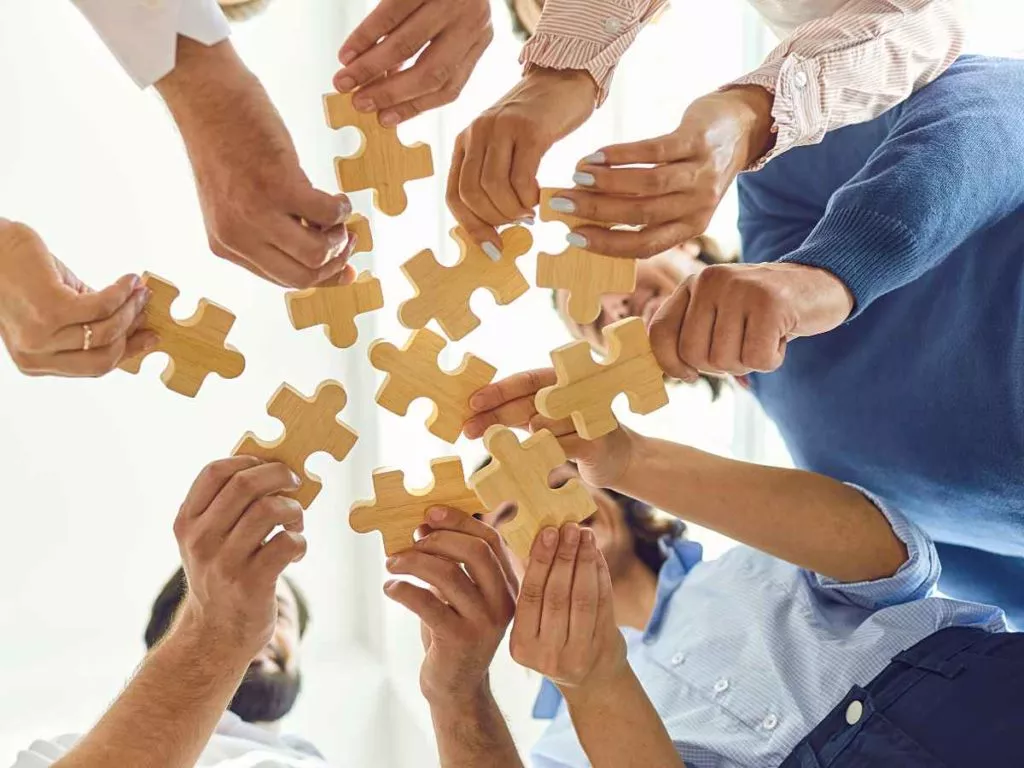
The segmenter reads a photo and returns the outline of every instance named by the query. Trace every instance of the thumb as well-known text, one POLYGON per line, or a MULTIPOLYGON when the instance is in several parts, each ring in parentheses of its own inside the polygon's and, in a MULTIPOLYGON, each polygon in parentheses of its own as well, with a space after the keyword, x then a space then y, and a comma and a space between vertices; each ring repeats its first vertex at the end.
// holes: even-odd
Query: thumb
POLYGON ((136 275, 125 275, 108 287, 101 290, 74 295, 67 304, 68 308, 63 316, 67 325, 77 325, 99 321, 109 318, 130 299, 134 290, 141 285, 141 278, 136 275))
POLYGON ((291 214, 305 220, 308 224, 317 226, 323 229, 328 229, 344 223, 352 211, 351 203, 346 195, 342 194, 332 195, 314 188, 308 183, 297 191, 291 204, 291 214))
POLYGON ((651 321, 649 331, 651 348, 658 363, 667 375, 688 382, 697 381, 698 373, 694 368, 683 361, 679 352, 679 344, 682 334, 682 327, 691 298, 690 281, 679 284, 674 292, 658 309, 651 321))

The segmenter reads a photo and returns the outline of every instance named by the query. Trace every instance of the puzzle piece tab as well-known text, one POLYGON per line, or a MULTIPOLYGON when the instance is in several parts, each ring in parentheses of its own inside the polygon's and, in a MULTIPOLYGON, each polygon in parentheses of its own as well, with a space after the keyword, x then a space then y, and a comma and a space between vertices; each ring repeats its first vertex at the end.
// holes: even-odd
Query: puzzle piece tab
POLYGON ((425 424, 431 433, 453 444, 460 435, 463 424, 473 414, 469 404, 470 397, 494 378, 497 369, 471 354, 465 355, 460 366, 452 372, 446 372, 439 367, 438 358, 447 343, 443 337, 427 329, 414 331, 404 348, 399 349, 390 343, 379 340, 370 345, 369 358, 373 367, 388 373, 376 396, 376 400, 382 407, 399 415, 405 415, 411 402, 422 397, 434 401, 433 411, 425 424))
POLYGON ((147 272, 142 277, 143 282, 153 293, 144 311, 145 317, 143 329, 154 331, 160 340, 153 350, 122 361, 119 367, 126 372, 137 374, 145 357, 154 352, 165 352, 170 359, 161 377, 168 389, 193 398, 198 392, 206 376, 212 371, 227 379, 238 377, 245 368, 245 359, 235 348, 225 344, 225 340, 235 320, 235 316, 224 308, 205 299, 200 300, 196 311, 188 320, 178 321, 171 316, 171 306, 180 293, 173 284, 147 272))
POLYGON ((373 188, 375 207, 387 215, 396 216, 402 213, 408 204, 404 187, 404 182, 428 177, 434 174, 430 147, 422 142, 407 146, 400 142, 395 128, 381 126, 377 112, 366 113, 358 111, 352 106, 352 93, 331 93, 323 97, 327 122, 331 128, 354 127, 361 133, 361 146, 352 156, 335 158, 335 167, 339 186, 344 193, 373 188))
POLYGON ((357 338, 357 330, 354 320, 357 315, 380 309, 385 305, 380 281, 368 272, 363 272, 354 283, 346 285, 319 287, 286 293, 286 302, 290 319, 294 328, 301 330, 316 325, 324 325, 326 334, 335 347, 344 348, 352 346, 357 338))
POLYGON ((424 328, 431 319, 435 319, 446 335, 453 341, 463 338, 480 324, 480 319, 470 310, 469 301, 474 291, 481 288, 489 291, 499 305, 507 305, 526 292, 529 286, 515 261, 530 250, 533 240, 528 230, 516 225, 501 232, 502 254, 500 261, 492 261, 461 227, 452 228, 450 235, 459 244, 461 257, 453 267, 440 266, 430 249, 422 251, 402 265, 401 269, 416 290, 416 295, 400 305, 398 313, 403 326, 412 329, 424 328))
POLYGON ((358 439, 357 433, 347 425, 337 420, 337 414, 345 407, 347 396, 341 384, 330 379, 321 383, 312 397, 306 398, 286 383, 280 386, 269 402, 267 412, 284 424, 284 434, 275 441, 262 441, 251 432, 245 434, 233 451, 232 455, 246 455, 269 461, 279 461, 288 466, 301 480, 301 486, 295 491, 284 494, 295 499, 306 509, 323 488, 320 478, 306 471, 305 464, 310 455, 319 452, 327 452, 340 462, 346 457, 358 439))
POLYGON ((413 546, 415 530, 425 522, 426 511, 435 506, 443 506, 458 510, 466 515, 474 515, 486 511, 476 494, 467 487, 461 461, 457 456, 432 460, 431 465, 433 481, 427 488, 409 491, 405 486, 403 472, 399 470, 375 471, 372 477, 375 499, 357 502, 351 508, 349 520, 351 528, 361 534, 377 530, 382 534, 385 551, 389 556, 413 546))
MULTIPOLYGON (((637 260, 599 255, 571 245, 558 255, 539 253, 537 261, 537 287, 568 290, 569 296, 567 307, 570 317, 578 323, 589 324, 597 318, 600 312, 600 296, 607 294, 631 293, 635 288, 637 276, 637 260)), ((544 221, 561 221, 571 229, 587 225, 604 226, 579 217, 551 210, 549 200, 558 194, 558 189, 541 189, 540 219, 544 221)))
POLYGON ((655 360, 642 318, 630 317, 606 327, 603 332, 607 353, 603 363, 595 363, 586 340, 570 343, 551 352, 558 384, 539 390, 535 401, 538 412, 551 419, 562 419, 570 416, 579 435, 585 440, 594 440, 613 431, 619 425, 611 409, 612 401, 619 393, 626 392, 631 411, 641 414, 650 413, 668 404, 663 372, 655 360))
POLYGON ((535 537, 545 526, 559 527, 566 522, 580 522, 596 512, 596 504, 584 486, 575 478, 555 490, 549 486, 550 472, 566 463, 566 457, 556 438, 547 430, 538 431, 521 444, 510 428, 494 424, 486 432, 483 439, 493 461, 470 476, 469 485, 491 512, 508 502, 517 504, 517 512, 514 518, 501 526, 499 530, 511 549, 522 559, 527 559, 535 537))
POLYGON ((351 255, 373 251, 373 239, 369 221, 363 214, 353 213, 345 220, 345 225, 350 235, 356 237, 356 244, 351 255))

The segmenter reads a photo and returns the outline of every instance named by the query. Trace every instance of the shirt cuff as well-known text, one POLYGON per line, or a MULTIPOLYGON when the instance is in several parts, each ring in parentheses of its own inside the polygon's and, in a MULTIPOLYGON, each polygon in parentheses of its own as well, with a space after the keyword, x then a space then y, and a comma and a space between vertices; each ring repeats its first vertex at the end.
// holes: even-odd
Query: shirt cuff
POLYGON ((827 121, 823 113, 819 62, 814 59, 806 59, 794 54, 783 59, 770 62, 725 86, 721 90, 750 85, 763 87, 775 97, 772 112, 773 122, 772 131, 777 137, 771 150, 751 165, 747 171, 758 171, 771 160, 792 148, 820 142, 827 132, 827 121))
POLYGON ((817 573, 807 572, 814 587, 839 601, 869 610, 877 610, 918 600, 929 596, 937 585, 941 571, 940 563, 934 544, 924 531, 895 509, 864 489, 850 485, 865 496, 886 518, 895 534, 906 547, 908 558, 893 576, 873 581, 850 583, 840 582, 817 573))
POLYGON ((524 75, 538 67, 558 70, 575 69, 587 71, 597 86, 597 105, 600 106, 607 98, 612 77, 619 57, 608 57, 605 47, 600 43, 574 37, 545 33, 538 33, 531 38, 524 47, 520 57, 520 63, 524 65, 524 75))
POLYGON ((227 38, 231 30, 216 0, 79 0, 74 0, 77 6, 138 86, 144 88, 160 80, 174 69, 178 35, 184 36, 206 45, 213 45, 227 38))

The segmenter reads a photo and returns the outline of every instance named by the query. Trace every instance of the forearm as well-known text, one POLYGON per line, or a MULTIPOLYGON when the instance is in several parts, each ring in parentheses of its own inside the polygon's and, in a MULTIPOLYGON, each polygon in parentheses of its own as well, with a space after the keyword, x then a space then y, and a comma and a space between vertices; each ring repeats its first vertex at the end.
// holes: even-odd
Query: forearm
POLYGON ((132 766, 136 768, 193 768, 231 699, 251 660, 248 654, 231 649, 220 637, 211 637, 186 615, 175 627, 165 641, 149 654, 128 686, 94 728, 57 764, 58 768, 107 768, 111 766, 132 766))
POLYGON ((562 690, 578 739, 594 768, 648 768, 652 766, 685 768, 660 717, 631 669, 627 666, 615 680, 589 690, 584 688, 562 690))
POLYGON ((155 88, 167 105, 180 129, 184 132, 188 131, 190 125, 230 109, 240 108, 244 105, 231 97, 241 86, 259 86, 259 82, 240 59, 230 41, 226 40, 212 46, 207 46, 180 36, 177 41, 177 64, 175 69, 157 82, 155 88))
POLYGON ((483 764, 495 768, 523 768, 514 740, 487 683, 483 687, 474 695, 461 700, 431 701, 430 708, 442 768, 477 768, 483 764))
POLYGON ((711 529, 801 567, 842 582, 870 581, 893 575, 907 559, 907 551, 882 513, 857 490, 824 476, 805 471, 774 468, 727 459, 667 441, 633 435, 632 459, 614 489, 645 501, 662 510, 711 529))

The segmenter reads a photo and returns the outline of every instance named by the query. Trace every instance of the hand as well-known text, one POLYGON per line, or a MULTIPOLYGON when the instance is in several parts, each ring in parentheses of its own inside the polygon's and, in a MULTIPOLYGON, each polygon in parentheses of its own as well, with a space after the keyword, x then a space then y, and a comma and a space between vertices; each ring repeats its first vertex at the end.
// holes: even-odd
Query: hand
POLYGON ((678 128, 669 134, 643 141, 605 147, 581 161, 573 178, 577 188, 561 191, 552 204, 561 211, 611 225, 622 224, 638 226, 639 230, 610 230, 599 226, 581 227, 573 232, 584 239, 588 250, 606 255, 642 259, 661 253, 704 233, 722 198, 739 172, 765 154, 772 142, 772 95, 758 87, 741 87, 699 98, 689 106, 678 128))
POLYGON ((138 330, 144 319, 143 311, 150 293, 136 275, 127 275, 97 293, 80 281, 68 268, 52 255, 35 231, 23 224, 0 219, 0 335, 17 367, 27 375, 102 376, 114 369, 124 359, 153 348, 158 340, 152 332, 138 330), (87 324, 91 328, 90 349, 84 350, 87 324))
POLYGON ((836 328, 848 318, 854 306, 853 296, 844 283, 831 273, 820 268, 790 263, 768 263, 756 265, 736 264, 710 266, 679 286, 654 316, 650 330, 652 350, 664 371, 671 376, 688 381, 696 380, 698 372, 741 375, 754 371, 769 372, 778 369, 783 363, 788 342, 793 338, 821 334, 836 328))
POLYGON ((361 88, 353 103, 358 110, 379 112, 379 120, 385 126, 392 126, 430 109, 453 102, 457 98, 484 51, 493 39, 489 0, 382 0, 360 25, 350 34, 339 52, 339 59, 344 66, 335 76, 334 83, 339 92, 347 92, 361 88), (410 68, 388 77, 382 77, 395 71, 415 56, 417 60, 410 68))
POLYGON ((563 690, 600 687, 621 673, 629 671, 624 640, 614 621, 611 580, 606 562, 596 545, 594 532, 569 522, 559 531, 553 528, 545 528, 534 542, 518 600, 510 640, 511 655, 519 664, 543 674, 563 690))
POLYGON ((447 202, 457 220, 493 259, 500 255, 501 242, 495 228, 500 225, 531 217, 539 201, 539 188, 536 178, 541 159, 554 143, 582 125, 595 109, 597 86, 587 71, 534 69, 497 103, 482 114, 457 138, 448 181, 447 202))
POLYGON ((491 425, 500 424, 510 427, 527 428, 533 433, 545 428, 555 436, 568 458, 576 461, 582 480, 595 487, 604 488, 613 487, 628 469, 634 451, 634 433, 621 425, 614 431, 596 440, 588 441, 579 436, 571 419, 551 420, 538 413, 534 399, 539 389, 556 384, 556 375, 552 368, 525 371, 488 385, 477 391, 470 399, 470 406, 475 413, 463 426, 464 434, 471 439, 478 439, 491 425))
POLYGON ((302 170, 289 133, 259 81, 242 64, 227 41, 210 47, 180 36, 176 68, 156 86, 169 107, 183 137, 192 164, 211 249, 218 256, 239 265, 268 280, 284 286, 303 288, 325 283, 350 282, 354 271, 346 264, 352 247, 343 222, 352 210, 348 198, 315 190, 302 170))
POLYGON ((426 655, 421 671, 421 691, 431 705, 473 699, 486 684, 489 666, 511 620, 518 583, 499 535, 493 528, 473 518, 445 508, 435 508, 429 512, 428 524, 421 529, 421 536, 412 547, 388 559, 387 566, 390 573, 416 577, 430 586, 428 590, 397 580, 387 582, 384 589, 388 597, 409 609, 421 619, 422 638, 426 655))
POLYGON ((298 480, 283 463, 264 463, 252 457, 240 456, 211 463, 199 474, 173 524, 189 586, 184 608, 191 622, 222 642, 254 657, 271 639, 277 617, 276 584, 287 565, 302 559, 307 549, 303 535, 303 510, 297 501, 277 494, 299 487, 298 480), (278 525, 285 529, 266 540, 278 525))

